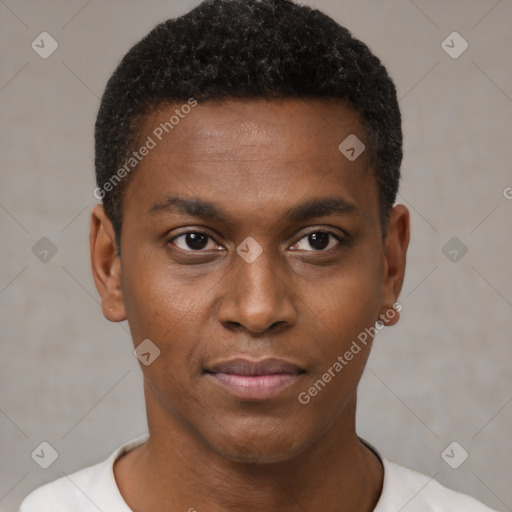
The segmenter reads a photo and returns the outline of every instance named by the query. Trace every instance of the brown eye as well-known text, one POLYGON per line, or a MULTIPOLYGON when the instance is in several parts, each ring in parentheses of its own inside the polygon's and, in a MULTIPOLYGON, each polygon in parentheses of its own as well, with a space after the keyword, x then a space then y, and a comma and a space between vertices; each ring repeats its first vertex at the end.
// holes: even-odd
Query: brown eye
POLYGON ((308 236, 308 241, 311 246, 316 250, 322 250, 326 248, 329 244, 330 234, 322 232, 313 233, 308 236))
POLYGON ((317 251, 324 251, 332 248, 342 243, 342 240, 332 232, 326 231, 315 231, 306 235, 293 246, 294 250, 317 251))
POLYGON ((177 236, 172 238, 169 242, 174 244, 179 248, 186 251, 201 251, 207 249, 214 249, 219 246, 212 240, 210 236, 205 233, 201 232, 190 231, 177 236), (211 246, 209 248, 208 246, 209 241, 211 246))

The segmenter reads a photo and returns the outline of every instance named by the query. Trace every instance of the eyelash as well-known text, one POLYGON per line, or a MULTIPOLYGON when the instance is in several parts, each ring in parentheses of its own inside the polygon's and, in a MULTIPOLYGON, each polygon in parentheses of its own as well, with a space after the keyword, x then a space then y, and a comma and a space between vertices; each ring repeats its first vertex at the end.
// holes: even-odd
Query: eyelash
MULTIPOLYGON (((326 253, 331 251, 337 247, 346 246, 348 242, 345 237, 341 237, 336 233, 330 230, 324 229, 316 229, 304 234, 297 242, 296 242, 291 245, 295 245, 312 234, 323 233, 331 236, 337 240, 338 246, 329 249, 313 250, 307 251, 305 252, 320 253, 326 253)), ((190 230, 174 236, 166 242, 167 245, 171 244, 175 246, 174 241, 179 238, 184 237, 189 234, 196 234, 205 235, 210 240, 212 240, 219 245, 214 238, 204 231, 196 230, 190 230)), ((190 253, 207 253, 210 251, 206 250, 183 249, 178 247, 179 250, 190 253)))

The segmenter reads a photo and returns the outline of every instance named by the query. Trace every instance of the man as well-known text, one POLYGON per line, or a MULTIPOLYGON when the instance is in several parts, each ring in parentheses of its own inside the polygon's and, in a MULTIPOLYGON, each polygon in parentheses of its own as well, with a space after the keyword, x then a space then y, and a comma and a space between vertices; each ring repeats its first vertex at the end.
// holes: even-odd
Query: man
POLYGON ((428 477, 389 462, 355 432, 357 389, 376 332, 398 322, 409 235, 409 213, 403 205, 395 205, 402 155, 401 123, 395 88, 384 67, 365 45, 323 13, 285 0, 211 0, 179 18, 160 24, 127 53, 107 85, 96 122, 96 197, 104 202, 93 209, 90 236, 92 269, 105 317, 116 323, 127 319, 143 373, 149 435, 121 446, 106 461, 41 487, 24 500, 20 512, 65 511, 285 511, 489 511, 486 506, 467 496, 447 489, 428 477))

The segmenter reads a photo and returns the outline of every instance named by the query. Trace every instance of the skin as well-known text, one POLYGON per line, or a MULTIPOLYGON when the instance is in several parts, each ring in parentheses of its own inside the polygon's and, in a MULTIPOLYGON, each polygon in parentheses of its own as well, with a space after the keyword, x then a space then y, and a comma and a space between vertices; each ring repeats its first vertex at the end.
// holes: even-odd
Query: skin
MULTIPOLYGON (((337 147, 352 132, 365 141, 359 117, 344 101, 292 100, 233 100, 198 104, 141 162, 128 183, 124 199, 120 257, 116 256, 114 231, 100 204, 92 212, 90 241, 92 269, 105 317, 115 323, 127 317, 135 346, 149 338, 161 351, 159 358, 142 368, 150 440, 117 460, 113 471, 122 496, 135 512, 162 510, 162 504, 172 504, 172 510, 269 511, 340 510, 363 512, 373 510, 382 489, 383 470, 377 457, 357 439, 355 427, 357 387, 372 345, 371 341, 305 406, 298 401, 298 394, 309 389, 363 331, 393 307, 402 288, 409 237, 409 212, 403 204, 393 207, 384 242, 381 231, 377 185, 365 152, 351 163, 337 147), (238 356, 283 358, 305 369, 296 382, 271 399, 256 401, 237 399, 202 372, 206 366, 238 356), (201 218, 172 210, 149 214, 150 207, 170 194, 210 201, 223 211, 226 219, 201 218), (356 207, 352 212, 291 221, 284 215, 293 206, 306 200, 337 196, 356 207), (259 258, 248 264, 235 250, 250 235, 263 248, 259 258), (199 249, 181 236, 186 230, 209 234, 199 249), (321 230, 334 233, 323 246, 307 236, 321 230)), ((155 128, 173 114, 177 105, 162 105, 143 119, 138 142, 142 145, 155 128)), ((386 324, 398 322, 398 312, 386 324)))

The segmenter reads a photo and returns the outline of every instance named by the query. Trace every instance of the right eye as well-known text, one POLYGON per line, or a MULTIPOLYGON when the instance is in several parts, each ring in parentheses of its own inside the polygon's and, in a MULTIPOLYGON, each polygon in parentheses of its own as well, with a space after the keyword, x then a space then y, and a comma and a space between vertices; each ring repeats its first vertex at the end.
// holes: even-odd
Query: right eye
POLYGON ((204 252, 221 247, 207 234, 200 231, 190 231, 174 236, 166 243, 172 244, 184 251, 191 252, 204 252), (208 247, 208 241, 210 241, 210 247, 208 247))

